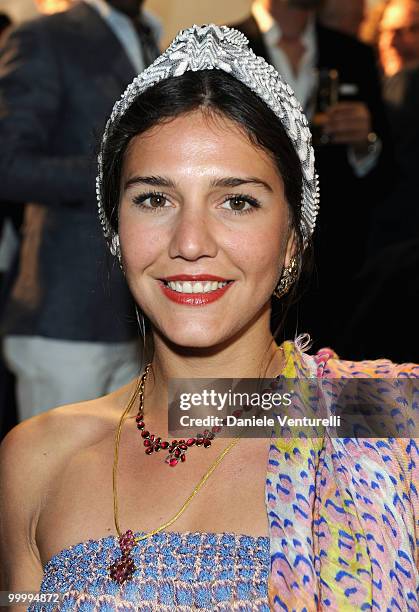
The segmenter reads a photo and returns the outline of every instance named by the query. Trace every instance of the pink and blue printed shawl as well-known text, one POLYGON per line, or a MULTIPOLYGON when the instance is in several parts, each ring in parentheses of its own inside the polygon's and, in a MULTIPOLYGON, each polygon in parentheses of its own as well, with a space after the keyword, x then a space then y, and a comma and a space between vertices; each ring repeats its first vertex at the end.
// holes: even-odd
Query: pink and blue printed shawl
MULTIPOLYGON (((348 612, 369 610, 419 612, 419 440, 404 438, 331 438, 326 435, 322 438, 306 439, 274 438, 271 444, 267 477, 266 496, 270 526, 271 554, 271 572, 269 580, 269 596, 271 608, 276 611, 311 612, 317 610, 348 612)), ((304 353, 303 339, 283 344, 287 358, 285 377, 321 377, 333 379, 353 377, 374 378, 419 377, 419 367, 412 364, 396 365, 387 360, 353 362, 339 360, 333 352, 326 348, 313 357, 304 353)))

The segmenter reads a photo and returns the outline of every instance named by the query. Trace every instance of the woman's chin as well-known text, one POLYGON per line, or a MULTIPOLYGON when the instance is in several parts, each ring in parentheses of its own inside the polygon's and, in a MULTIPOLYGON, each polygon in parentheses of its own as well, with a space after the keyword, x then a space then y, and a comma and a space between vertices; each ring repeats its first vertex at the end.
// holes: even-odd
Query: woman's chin
POLYGON ((157 333, 163 341, 169 344, 180 348, 197 349, 210 349, 221 345, 229 341, 232 337, 232 332, 220 329, 220 325, 212 327, 208 327, 203 328, 199 326, 195 327, 190 325, 178 326, 163 326, 156 330, 157 333))

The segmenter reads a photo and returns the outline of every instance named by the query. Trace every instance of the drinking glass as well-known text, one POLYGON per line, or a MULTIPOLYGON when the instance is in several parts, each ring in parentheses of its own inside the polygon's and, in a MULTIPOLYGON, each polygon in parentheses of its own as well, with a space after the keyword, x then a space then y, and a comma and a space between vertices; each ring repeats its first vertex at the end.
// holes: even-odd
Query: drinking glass
POLYGON ((323 129, 326 122, 327 112, 329 108, 338 102, 339 98, 339 75, 337 70, 333 69, 321 69, 316 72, 316 83, 315 106, 311 127, 313 136, 313 144, 316 146, 329 144, 330 140, 328 135, 324 133, 323 129))

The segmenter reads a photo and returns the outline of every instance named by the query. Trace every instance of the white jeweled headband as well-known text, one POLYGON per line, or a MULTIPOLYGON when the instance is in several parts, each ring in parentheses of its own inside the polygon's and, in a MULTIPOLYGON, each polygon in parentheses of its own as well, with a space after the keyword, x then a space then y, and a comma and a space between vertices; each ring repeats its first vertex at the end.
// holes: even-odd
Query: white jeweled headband
POLYGON ((195 25, 180 32, 166 50, 146 69, 134 79, 114 106, 104 132, 98 162, 98 175, 96 181, 96 189, 100 221, 106 239, 113 255, 119 255, 119 237, 111 226, 102 204, 103 166, 102 157, 106 142, 114 127, 139 95, 159 82, 169 78, 183 75, 186 71, 193 71, 217 69, 227 72, 245 85, 264 101, 280 120, 295 148, 302 166, 303 179, 300 228, 302 233, 305 247, 314 230, 319 207, 319 187, 314 165, 314 153, 311 143, 311 134, 306 117, 290 86, 283 82, 277 71, 261 57, 255 55, 250 48, 247 38, 239 31, 223 26, 211 25, 202 26, 195 25))

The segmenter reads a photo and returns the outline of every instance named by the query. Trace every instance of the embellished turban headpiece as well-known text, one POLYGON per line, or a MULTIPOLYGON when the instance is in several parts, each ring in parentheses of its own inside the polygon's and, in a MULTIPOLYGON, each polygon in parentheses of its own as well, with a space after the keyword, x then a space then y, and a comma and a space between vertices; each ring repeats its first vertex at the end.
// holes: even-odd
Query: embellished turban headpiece
POLYGON ((115 255, 119 253, 119 237, 111 225, 102 203, 103 167, 102 156, 108 138, 126 111, 143 92, 166 79, 183 75, 186 71, 195 71, 216 69, 225 71, 245 85, 264 101, 280 120, 298 155, 302 167, 303 181, 301 199, 301 230, 305 247, 313 232, 319 208, 319 187, 314 165, 314 153, 311 143, 311 134, 306 117, 290 86, 283 81, 274 67, 258 56, 250 49, 248 40, 240 31, 223 26, 211 25, 199 26, 195 25, 180 32, 166 50, 151 65, 135 78, 115 104, 105 129, 98 161, 98 172, 96 188, 100 221, 111 252, 115 255))

